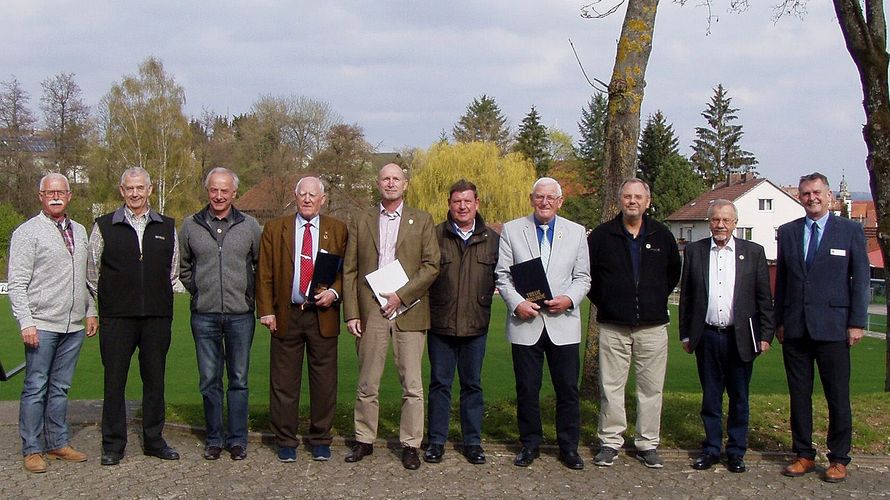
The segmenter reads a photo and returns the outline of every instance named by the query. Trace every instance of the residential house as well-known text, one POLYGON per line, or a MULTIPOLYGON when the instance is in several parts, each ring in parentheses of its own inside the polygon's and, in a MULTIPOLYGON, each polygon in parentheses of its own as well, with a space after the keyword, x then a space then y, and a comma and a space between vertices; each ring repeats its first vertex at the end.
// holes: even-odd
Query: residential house
MULTIPOLYGON (((294 204, 293 187, 300 176, 311 174, 307 172, 303 172, 299 174, 295 173, 285 177, 269 177, 262 180, 237 198, 235 204, 238 209, 253 216, 262 224, 269 220, 284 214, 297 212, 294 204)), ((389 163, 402 164, 402 156, 398 153, 375 153, 371 155, 371 166, 376 170, 389 163)), ((330 213, 331 207, 329 203, 324 213, 330 213)), ((333 214, 341 216, 343 214, 333 214)))
POLYGON ((715 199, 727 199, 735 204, 739 216, 735 236, 758 243, 764 247, 767 260, 776 260, 776 231, 780 225, 805 215, 805 210, 795 198, 767 179, 754 177, 753 173, 739 175, 735 174, 726 182, 692 200, 669 216, 666 222, 680 245, 710 236, 707 212, 709 206, 715 199))

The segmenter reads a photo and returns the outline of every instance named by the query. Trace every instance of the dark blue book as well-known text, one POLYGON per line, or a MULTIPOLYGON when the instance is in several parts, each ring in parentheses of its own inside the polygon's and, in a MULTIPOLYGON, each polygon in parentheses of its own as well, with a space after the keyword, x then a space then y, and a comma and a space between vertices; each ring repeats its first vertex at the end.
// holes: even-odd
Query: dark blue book
POLYGON ((552 295, 542 262, 540 256, 524 262, 510 266, 511 273, 514 286, 518 293, 527 301, 536 303, 542 307, 546 307, 543 301, 552 299, 552 295))
MULTIPOLYGON (((320 252, 316 254, 314 263, 313 276, 309 289, 307 300, 311 303, 315 302, 315 296, 331 287, 336 279, 342 264, 342 257, 334 254, 320 252)), ((342 290, 337 292, 342 294, 342 290)))

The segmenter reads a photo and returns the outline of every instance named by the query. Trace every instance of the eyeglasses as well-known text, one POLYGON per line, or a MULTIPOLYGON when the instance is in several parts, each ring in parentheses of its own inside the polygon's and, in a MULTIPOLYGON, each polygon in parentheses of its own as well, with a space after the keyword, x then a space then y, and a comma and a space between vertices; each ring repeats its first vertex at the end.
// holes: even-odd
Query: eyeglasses
POLYGON ((722 221, 723 225, 730 225, 736 223, 736 219, 724 218, 711 218, 709 223, 716 225, 721 223, 722 221))
POLYGON ((536 203, 540 203, 546 201, 550 203, 554 203, 562 197, 550 195, 532 194, 532 198, 536 203))
POLYGON ((71 190, 47 190, 43 191, 39 191, 40 195, 52 198, 57 197, 61 197, 70 194, 71 190))

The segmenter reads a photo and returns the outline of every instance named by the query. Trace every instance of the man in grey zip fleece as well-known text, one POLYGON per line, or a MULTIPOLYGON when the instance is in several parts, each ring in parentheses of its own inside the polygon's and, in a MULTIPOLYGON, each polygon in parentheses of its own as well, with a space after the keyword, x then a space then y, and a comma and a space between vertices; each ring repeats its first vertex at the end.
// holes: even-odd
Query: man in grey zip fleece
POLYGON ((86 273, 88 250, 87 232, 83 226, 68 218, 65 210, 72 197, 67 177, 53 172, 40 180, 38 197, 42 206, 42 211, 18 227, 12 235, 9 254, 8 291, 13 313, 20 325, 26 358, 25 378, 21 395, 19 425, 25 469, 34 473, 46 472, 46 464, 43 454, 52 459, 80 462, 87 460, 85 453, 74 450, 69 443, 66 420, 68 393, 84 336, 95 336, 98 324, 95 300, 88 292, 86 273))
POLYGON ((203 398, 206 425, 205 460, 217 460, 224 448, 228 450, 232 460, 246 459, 248 408, 248 375, 250 351, 254 334, 254 286, 261 231, 260 226, 254 218, 237 210, 232 204, 237 195, 239 180, 235 173, 225 168, 213 168, 204 180, 210 202, 205 208, 185 220, 180 231, 180 280, 191 295, 191 325, 196 347, 200 391, 203 398), (223 428, 223 371, 225 367, 228 378, 227 396, 228 408, 227 427, 223 428))

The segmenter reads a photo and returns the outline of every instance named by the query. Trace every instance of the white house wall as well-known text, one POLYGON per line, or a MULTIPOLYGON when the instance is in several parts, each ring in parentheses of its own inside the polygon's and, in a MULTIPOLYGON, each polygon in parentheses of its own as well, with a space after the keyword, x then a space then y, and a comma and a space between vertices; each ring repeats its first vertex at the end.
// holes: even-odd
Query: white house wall
POLYGON ((739 213, 739 221, 736 227, 752 227, 752 233, 751 240, 763 246, 768 260, 776 260, 777 254, 775 237, 777 228, 785 223, 801 217, 805 215, 805 209, 795 200, 769 182, 762 182, 752 190, 740 197, 735 203, 739 213), (773 206, 772 211, 760 211, 759 206, 759 199, 772 199, 773 206))
MULTIPOLYGON (((751 228, 751 240, 763 246, 768 260, 776 260, 776 243, 775 238, 776 230, 780 225, 803 216, 805 212, 802 206, 794 199, 769 182, 763 182, 734 201, 739 214, 739 221, 736 228, 751 228), (759 207, 759 199, 772 199, 772 211, 761 211, 759 207)), ((668 225, 676 238, 686 238, 687 243, 711 236, 707 220, 700 221, 669 221, 668 225)))

